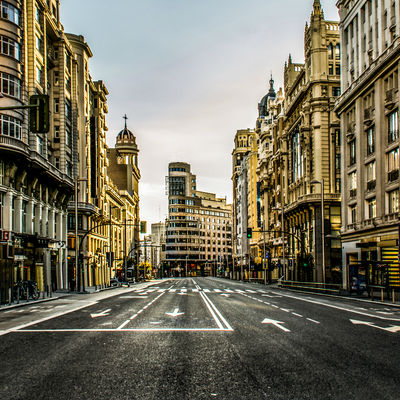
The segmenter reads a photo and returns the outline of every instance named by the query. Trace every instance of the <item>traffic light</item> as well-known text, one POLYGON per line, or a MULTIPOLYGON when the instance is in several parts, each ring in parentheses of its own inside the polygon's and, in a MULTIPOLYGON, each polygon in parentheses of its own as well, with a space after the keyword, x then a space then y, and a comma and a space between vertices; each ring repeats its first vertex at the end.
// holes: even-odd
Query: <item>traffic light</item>
POLYGON ((247 228, 247 238, 252 238, 252 228, 247 228))
POLYGON ((35 107, 29 108, 29 115, 30 131, 34 133, 47 133, 49 130, 49 95, 31 95, 30 98, 30 105, 35 107))

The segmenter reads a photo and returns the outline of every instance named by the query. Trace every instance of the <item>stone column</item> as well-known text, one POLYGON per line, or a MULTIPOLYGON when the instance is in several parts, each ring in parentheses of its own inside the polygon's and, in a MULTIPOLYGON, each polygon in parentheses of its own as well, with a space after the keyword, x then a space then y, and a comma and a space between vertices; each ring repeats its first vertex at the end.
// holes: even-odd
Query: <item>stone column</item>
POLYGON ((41 203, 37 203, 35 207, 35 212, 34 229, 34 233, 36 233, 37 232, 40 237, 42 234, 41 224, 42 214, 42 205, 41 203))
POLYGON ((22 230, 22 217, 21 219, 22 213, 22 196, 23 195, 19 194, 15 197, 14 204, 14 232, 21 232, 22 230))
POLYGON ((34 227, 34 223, 33 219, 34 211, 35 204, 33 199, 30 199, 27 204, 26 226, 26 232, 29 234, 34 234, 35 232, 34 227))
POLYGON ((11 231, 12 225, 12 204, 13 194, 11 190, 7 191, 3 198, 4 199, 3 218, 3 229, 6 231, 11 231))
POLYGON ((55 219, 56 217, 54 208, 50 208, 52 209, 48 209, 48 236, 53 239, 54 238, 56 237, 55 226, 55 219))

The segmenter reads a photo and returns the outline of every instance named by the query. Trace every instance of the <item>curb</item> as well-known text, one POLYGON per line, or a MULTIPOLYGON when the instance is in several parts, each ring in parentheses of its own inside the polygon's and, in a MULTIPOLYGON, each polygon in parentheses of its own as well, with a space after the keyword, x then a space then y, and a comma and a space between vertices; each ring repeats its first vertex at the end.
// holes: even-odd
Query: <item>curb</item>
POLYGON ((51 301, 56 300, 65 296, 55 296, 57 297, 53 297, 44 299, 33 300, 27 301, 23 303, 17 304, 8 305, 4 305, 0 306, 0 312, 16 308, 18 308, 35 304, 51 301))

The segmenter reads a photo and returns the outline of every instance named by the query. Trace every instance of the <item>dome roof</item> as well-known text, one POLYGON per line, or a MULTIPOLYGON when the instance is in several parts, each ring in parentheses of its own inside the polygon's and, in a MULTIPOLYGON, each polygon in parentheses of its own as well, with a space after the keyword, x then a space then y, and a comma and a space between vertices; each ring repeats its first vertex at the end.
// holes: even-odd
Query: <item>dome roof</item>
POLYGON ((127 118, 126 114, 124 117, 125 121, 125 124, 124 129, 119 132, 116 138, 116 147, 120 152, 127 153, 137 153, 138 151, 135 135, 127 128, 127 124, 126 122, 127 118))
POLYGON ((266 116, 269 114, 268 107, 268 101, 269 99, 273 100, 276 98, 276 94, 274 89, 273 87, 274 81, 271 75, 270 83, 270 87, 269 91, 262 99, 259 104, 259 116, 266 116))
POLYGON ((116 140, 117 140, 117 144, 120 142, 127 143, 131 142, 132 144, 136 145, 136 139, 134 134, 129 130, 128 130, 126 126, 125 127, 125 128, 118 133, 116 140))

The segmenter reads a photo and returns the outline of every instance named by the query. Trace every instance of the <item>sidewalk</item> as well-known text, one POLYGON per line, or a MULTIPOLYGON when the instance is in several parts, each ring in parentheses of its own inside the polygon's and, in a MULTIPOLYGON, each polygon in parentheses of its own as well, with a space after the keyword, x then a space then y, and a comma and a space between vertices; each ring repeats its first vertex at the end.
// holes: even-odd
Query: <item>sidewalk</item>
MULTIPOLYGON (((113 286, 101 288, 97 286, 86 287, 84 292, 72 291, 62 290, 56 291, 51 293, 51 297, 41 298, 37 300, 31 300, 33 299, 25 300, 20 300, 19 304, 14 302, 10 304, 0 304, 0 312, 12 309, 50 301, 56 300, 60 298, 65 297, 77 295, 93 295, 101 292, 108 291, 115 289, 128 288, 127 284, 121 286, 113 286)), ((149 281, 131 283, 130 288, 144 283, 153 284, 157 283, 157 279, 149 281)), ((40 294, 43 296, 43 293, 40 294)))
MULTIPOLYGON (((13 302, 10 304, 0 304, 0 312, 6 310, 17 308, 40 303, 52 301, 64 297, 81 294, 91 294, 100 292, 105 290, 116 289, 116 286, 106 287, 101 289, 94 287, 89 287, 85 288, 85 292, 81 292, 73 291, 62 290, 56 291, 51 293, 51 295, 44 298, 40 298, 37 300, 30 299, 28 300, 20 300, 19 303, 13 302)), ((44 295, 41 293, 41 297, 44 295)))

